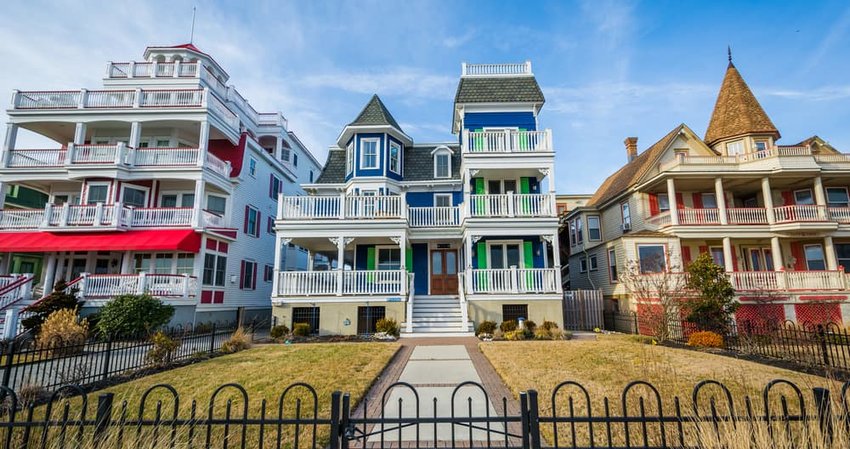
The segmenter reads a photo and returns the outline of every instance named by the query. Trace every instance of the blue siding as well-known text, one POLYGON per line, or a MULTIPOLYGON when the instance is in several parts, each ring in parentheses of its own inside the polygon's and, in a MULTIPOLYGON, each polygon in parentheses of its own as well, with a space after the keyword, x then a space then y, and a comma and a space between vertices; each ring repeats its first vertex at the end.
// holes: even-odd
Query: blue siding
POLYGON ((435 191, 431 192, 406 192, 406 200, 409 207, 434 207, 434 194, 444 193, 445 194, 452 194, 453 205, 458 205, 462 203, 463 199, 463 191, 435 191))
POLYGON ((399 174, 392 172, 389 167, 390 145, 386 145, 386 156, 384 159, 387 161, 385 165, 386 175, 388 178, 396 180, 402 180, 404 176, 402 176, 404 168, 404 145, 398 140, 393 137, 388 135, 389 141, 398 144, 400 148, 399 163, 399 174))
POLYGON ((359 177, 380 176, 384 176, 384 167, 386 159, 385 148, 385 134, 381 133, 359 133, 355 135, 356 140, 355 151, 355 176, 359 177), (378 149, 378 168, 374 169, 362 169, 360 165, 361 161, 361 143, 364 138, 379 138, 378 149))
POLYGON ((375 245, 356 245, 355 250, 355 270, 367 270, 367 266, 368 248, 375 245))
POLYGON ((528 130, 536 130, 536 121, 533 112, 483 112, 475 113, 471 112, 464 115, 464 127, 469 130, 479 129, 485 127, 498 127, 502 126, 509 127, 516 127, 528 130))
MULTIPOLYGON (((516 240, 529 241, 532 243, 533 259, 533 268, 544 268, 544 264, 545 262, 543 258, 542 244, 543 244, 537 236, 514 237, 508 237, 491 236, 482 238, 479 242, 485 242, 489 240, 516 240)), ((487 268, 478 266, 477 249, 477 244, 474 244, 472 250, 472 256, 473 268, 487 268)), ((521 247, 519 251, 523 251, 521 247)))
POLYGON ((413 258, 414 286, 414 294, 421 295, 428 295, 428 265, 429 261, 428 257, 428 245, 424 243, 412 244, 413 258))
POLYGON ((529 183, 530 193, 540 193, 540 188, 539 181, 534 177, 529 177, 529 183))

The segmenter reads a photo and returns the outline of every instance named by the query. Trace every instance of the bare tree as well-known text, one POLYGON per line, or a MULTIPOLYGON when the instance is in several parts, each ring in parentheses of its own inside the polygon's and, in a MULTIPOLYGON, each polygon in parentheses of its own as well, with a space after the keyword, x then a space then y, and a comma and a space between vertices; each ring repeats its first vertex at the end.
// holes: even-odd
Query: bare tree
POLYGON ((670 339, 672 335, 671 324, 681 321, 680 313, 680 305, 689 295, 687 288, 687 274, 682 272, 679 265, 661 256, 640 261, 631 260, 626 263, 625 269, 619 278, 629 292, 632 299, 639 304, 647 304, 649 311, 646 316, 640 317, 643 323, 649 326, 655 337, 662 341, 670 339))

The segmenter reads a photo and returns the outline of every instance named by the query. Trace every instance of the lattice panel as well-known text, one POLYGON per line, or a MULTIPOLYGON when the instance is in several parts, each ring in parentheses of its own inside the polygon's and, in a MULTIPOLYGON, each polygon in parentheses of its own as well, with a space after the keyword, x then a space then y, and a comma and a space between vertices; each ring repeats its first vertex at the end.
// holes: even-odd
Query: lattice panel
POLYGON ((834 323, 843 326, 843 321, 841 311, 840 303, 803 303, 801 304, 795 304, 796 320, 797 323, 804 326, 812 326, 834 323))
POLYGON ((784 306, 780 304, 741 304, 735 314, 736 323, 739 329, 745 329, 747 323, 754 327, 763 327, 773 325, 781 324, 786 320, 784 306))

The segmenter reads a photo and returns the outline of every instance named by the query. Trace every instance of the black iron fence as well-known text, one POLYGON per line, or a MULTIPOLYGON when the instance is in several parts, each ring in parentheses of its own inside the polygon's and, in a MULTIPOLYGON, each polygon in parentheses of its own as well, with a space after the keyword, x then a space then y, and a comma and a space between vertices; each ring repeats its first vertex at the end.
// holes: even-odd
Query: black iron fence
POLYGON ((27 391, 29 395, 36 395, 43 391, 70 384, 85 386, 138 370, 148 368, 160 368, 194 359, 203 359, 219 351, 237 328, 236 323, 211 323, 192 326, 178 326, 161 330, 176 343, 175 347, 160 350, 159 355, 152 351, 156 347, 147 333, 117 338, 92 337, 83 342, 64 343, 8 340, 0 342, 0 386, 19 392, 27 391))
POLYGON ((779 379, 766 385, 757 399, 734 393, 719 381, 698 382, 687 399, 662 394, 655 386, 639 380, 628 384, 617 399, 593 397, 586 388, 575 382, 562 382, 546 397, 530 389, 519 394, 519 405, 509 407, 507 397, 494 404, 481 384, 466 381, 441 396, 402 382, 391 385, 383 394, 377 413, 368 414, 369 403, 353 408, 349 394, 321 392, 302 382, 281 389, 280 395, 271 400, 253 398, 238 384, 225 384, 214 391, 208 401, 182 401, 177 391, 169 385, 156 385, 146 390, 130 404, 108 393, 87 396, 81 388, 66 386, 56 391, 47 406, 22 405, 11 389, 0 390, 7 396, 0 422, 0 447, 12 449, 25 448, 310 448, 461 447, 542 449, 547 448, 669 448, 796 447, 817 449, 850 446, 850 383, 839 386, 835 395, 825 388, 813 388, 810 395, 793 383, 779 379))

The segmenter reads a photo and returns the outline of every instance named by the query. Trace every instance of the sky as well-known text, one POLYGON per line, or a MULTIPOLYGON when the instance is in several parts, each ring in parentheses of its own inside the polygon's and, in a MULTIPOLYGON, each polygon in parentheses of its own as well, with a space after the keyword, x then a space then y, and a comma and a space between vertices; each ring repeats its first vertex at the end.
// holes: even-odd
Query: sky
MULTIPOLYGON (((193 43, 216 59, 231 76, 230 82, 260 111, 282 111, 295 132, 322 163, 344 125, 353 120, 374 92, 378 93, 406 133, 419 143, 455 140, 451 133, 452 105, 462 63, 494 63, 530 61, 547 100, 538 119, 540 127, 552 129, 556 153, 556 186, 559 193, 592 193, 603 180, 626 162, 623 139, 637 135, 641 152, 682 122, 703 136, 727 65, 727 45, 732 47, 734 62, 783 136, 779 143, 792 144, 816 134, 846 153, 850 147, 850 1, 550 1, 322 1, 243 1, 181 0, 154 1, 6 0, 0 18, 0 94, 11 96, 11 90, 97 89, 109 61, 141 60, 145 46, 181 44, 189 40, 193 5, 198 8, 193 43)), ((23 136, 18 147, 38 144, 35 136, 23 136)))

